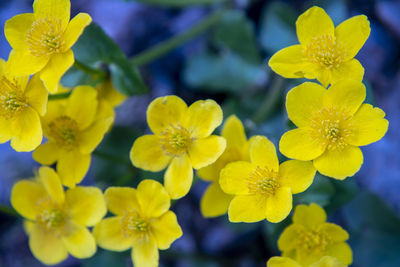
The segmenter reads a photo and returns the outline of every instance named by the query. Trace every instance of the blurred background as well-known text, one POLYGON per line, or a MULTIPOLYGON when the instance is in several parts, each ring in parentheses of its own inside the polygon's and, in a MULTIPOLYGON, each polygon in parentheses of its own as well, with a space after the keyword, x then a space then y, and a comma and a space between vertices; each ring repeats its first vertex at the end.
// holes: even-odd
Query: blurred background
MULTIPOLYGON (((146 106, 156 97, 175 93, 189 103, 210 97, 222 105, 225 117, 234 113, 244 122, 248 135, 263 134, 277 144, 281 135, 291 127, 283 105, 286 92, 302 80, 282 80, 267 67, 268 58, 281 48, 297 43, 295 24, 296 17, 313 5, 323 6, 336 25, 353 15, 366 14, 371 22, 371 35, 357 57, 366 70, 364 80, 368 90, 367 101, 383 109, 390 123, 389 131, 382 140, 363 149, 365 162, 360 172, 353 177, 340 182, 318 175, 309 190, 296 196, 295 203, 317 202, 327 210, 330 221, 340 224, 350 233, 350 241, 354 254, 354 267, 395 267, 400 266, 400 85, 400 1, 349 0, 305 1, 228 0, 72 0, 72 15, 82 12, 88 12, 110 37, 138 67, 149 92, 128 98, 118 109, 115 126, 93 155, 91 168, 83 183, 96 185, 104 189, 108 186, 136 186, 141 179, 148 178, 162 180, 162 173, 143 172, 131 166, 128 156, 133 140, 148 131, 145 119, 146 106), (158 55, 150 60, 146 50, 158 44, 164 44, 158 55), (178 35, 173 42, 166 41, 178 35)), ((172 208, 176 213, 184 234, 169 250, 161 252, 160 266, 195 267, 199 266, 212 267, 224 266, 241 267, 264 266, 268 258, 280 254, 275 244, 284 227, 291 222, 291 217, 276 225, 265 222, 250 224, 230 224, 225 216, 213 219, 204 219, 199 210, 199 202, 208 183, 197 178, 191 191, 186 197, 175 202, 172 208)), ((31 255, 21 220, 8 210, 10 193, 13 183, 22 178, 31 177, 38 165, 32 160, 31 153, 17 153, 4 143, 0 148, 0 267, 43 266, 31 255)), ((58 266, 81 267, 131 266, 130 254, 100 250, 93 258, 81 261, 70 258, 58 266)), ((0 0, 0 21, 2 29, 6 20, 19 13, 32 12, 32 0, 0 0)), ((73 49, 78 60, 99 43, 79 41, 73 49)), ((7 60, 10 49, 2 31, 0 35, 0 56, 7 60)), ((68 86, 84 82, 71 70, 62 81, 68 86)))

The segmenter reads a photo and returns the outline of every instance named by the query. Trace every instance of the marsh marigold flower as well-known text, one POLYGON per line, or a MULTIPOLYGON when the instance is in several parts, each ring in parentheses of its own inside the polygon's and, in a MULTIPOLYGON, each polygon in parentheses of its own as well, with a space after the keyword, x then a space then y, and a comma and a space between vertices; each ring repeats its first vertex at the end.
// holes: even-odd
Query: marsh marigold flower
POLYGON ((103 83, 99 84, 96 88, 98 92, 98 97, 101 102, 103 100, 109 103, 112 107, 116 107, 120 105, 126 98, 126 96, 118 91, 119 90, 116 90, 111 81, 112 80, 106 79, 103 83))
POLYGON ((249 143, 247 140, 243 125, 239 119, 235 115, 231 115, 224 124, 221 135, 226 139, 226 148, 223 154, 212 164, 199 170, 198 175, 205 180, 211 182, 211 184, 207 189, 202 197, 200 205, 203 216, 208 217, 216 217, 225 214, 228 210, 229 204, 233 197, 233 196, 225 193, 222 190, 219 183, 220 172, 228 163, 236 161, 249 161, 249 143))
POLYGON ((370 33, 370 26, 367 17, 363 15, 355 16, 343 22, 335 28, 333 22, 323 9, 318 7, 311 7, 297 19, 296 26, 297 35, 300 44, 287 47, 279 51, 270 58, 269 65, 276 73, 286 78, 298 78, 317 79, 325 87, 342 79, 352 79, 361 81, 364 74, 364 69, 358 60, 354 59, 356 55, 368 38, 370 33))
POLYGON ((38 177, 30 180, 21 180, 14 185, 11 195, 11 203, 18 213, 26 219, 25 224, 25 228, 29 238, 29 246, 34 256, 43 263, 50 265, 56 264, 66 259, 69 254, 77 258, 90 258, 97 250, 95 239, 87 227, 92 226, 99 222, 106 213, 106 206, 102 192, 98 188, 92 187, 75 187, 64 192, 61 182, 56 172, 52 169, 48 167, 41 167, 38 172, 38 177))
POLYGON ((125 187, 111 187, 106 190, 105 197, 109 211, 116 216, 103 219, 99 224, 95 226, 93 232, 99 246, 105 249, 115 251, 124 251, 132 248, 131 255, 134 266, 147 267, 154 267, 158 266, 159 254, 158 249, 164 250, 169 248, 172 243, 182 235, 182 231, 177 221, 176 215, 170 209, 170 197, 161 184, 153 180, 143 180, 136 189, 125 187))
POLYGON ((302 265, 292 259, 285 257, 272 257, 267 263, 267 267, 347 267, 347 265, 345 265, 335 258, 333 257, 328 256, 324 256, 319 260, 309 265, 302 265))
POLYGON ((384 136, 388 128, 388 122, 383 111, 368 104, 362 104, 366 96, 365 86, 361 82, 350 80, 344 80, 332 86, 327 90, 315 83, 306 82, 290 90, 286 99, 286 107, 289 118, 298 128, 285 133, 280 140, 280 152, 288 157, 299 160, 312 160, 315 167, 321 174, 338 179, 343 179, 356 173, 360 168, 363 162, 363 155, 359 146, 364 146, 377 141, 384 136))
POLYGON ((177 199, 182 197, 187 194, 190 189, 193 178, 193 168, 199 169, 214 163, 225 149, 226 143, 225 138, 211 134, 222 122, 222 111, 219 105, 213 100, 205 100, 198 101, 187 107, 186 103, 180 98, 176 96, 166 96, 158 98, 151 102, 147 110, 147 122, 154 135, 146 135, 136 139, 130 153, 130 158, 134 166, 150 171, 160 171, 169 166, 164 176, 165 187, 172 199, 177 199))
POLYGON ((313 203, 308 206, 304 205, 298 205, 295 210, 293 217, 293 223, 284 230, 278 241, 278 247, 282 252, 282 256, 291 258, 295 260, 302 266, 308 266, 319 260, 324 256, 330 256, 335 258, 347 265, 352 264, 352 251, 349 245, 345 242, 349 237, 348 233, 338 225, 326 222, 327 216, 324 210, 316 204, 313 203))
POLYGON ((43 137, 42 128, 40 120, 40 116, 46 112, 47 99, 48 95, 47 91, 37 76, 33 76, 30 80, 28 76, 17 77, 7 71, 4 60, 0 59, 0 143, 4 143, 11 140, 11 146, 18 152, 23 152, 31 151, 40 145, 43 137))
POLYGON ((50 165, 57 162, 57 170, 61 178, 62 183, 71 188, 81 181, 89 169, 91 158, 91 154, 101 141, 108 130, 114 119, 114 112, 110 105, 104 105, 97 100, 97 91, 93 88, 89 86, 79 86, 74 89, 68 99, 64 100, 53 100, 48 103, 48 111, 42 120, 44 134, 49 141, 39 146, 33 153, 33 158, 38 162, 44 165, 50 165))
POLYGON ((63 74, 71 67, 74 62, 74 56, 71 48, 82 33, 85 27, 91 23, 91 17, 85 13, 80 13, 70 21, 70 0, 35 0, 33 4, 33 13, 27 13, 18 15, 12 18, 5 23, 5 36, 13 49, 10 55, 8 63, 11 71, 17 76, 29 75, 39 72, 39 76, 45 85, 49 92, 54 93, 57 89, 58 83, 63 74))
POLYGON ((239 161, 230 163, 220 171, 220 184, 223 191, 228 194, 235 195, 229 206, 228 213, 230 222, 256 222, 264 219, 276 223, 281 221, 287 217, 292 208, 292 194, 300 193, 304 191, 312 184, 316 171, 310 162, 292 160, 286 161, 279 165, 279 163, 274 145, 265 136, 255 136, 250 139, 250 162, 246 161, 239 161))

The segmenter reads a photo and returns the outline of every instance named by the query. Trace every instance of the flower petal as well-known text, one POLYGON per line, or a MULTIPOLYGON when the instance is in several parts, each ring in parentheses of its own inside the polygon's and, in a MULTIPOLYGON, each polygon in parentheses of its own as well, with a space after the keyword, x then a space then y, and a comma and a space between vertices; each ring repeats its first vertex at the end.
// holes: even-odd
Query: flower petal
POLYGON ((28 104, 42 116, 46 113, 48 98, 48 93, 42 82, 39 78, 38 75, 36 75, 32 77, 27 86, 24 93, 28 101, 28 104))
POLYGON ((110 217, 104 219, 93 228, 93 234, 98 244, 101 248, 113 251, 124 251, 132 247, 132 238, 124 236, 122 231, 121 224, 122 217, 110 217))
POLYGON ((279 182, 282 186, 286 186, 291 188, 293 194, 304 192, 313 182, 316 171, 311 161, 288 160, 282 163, 279 168, 279 182))
POLYGON ((303 267, 295 261, 289 258, 285 257, 273 257, 269 259, 267 263, 267 267, 303 267))
POLYGON ((31 220, 35 220, 37 215, 41 212, 40 211, 38 204, 41 199, 47 197, 47 193, 45 189, 42 185, 35 181, 31 180, 21 180, 14 185, 12 189, 11 196, 11 203, 14 209, 20 214, 24 217, 31 220))
POLYGON ((156 241, 154 237, 150 236, 148 240, 139 243, 134 245, 131 255, 134 266, 147 267, 157 267, 158 265, 159 258, 159 254, 156 241))
POLYGON ((47 167, 43 167, 39 168, 39 180, 43 185, 46 191, 50 197, 60 205, 64 203, 65 196, 64 194, 64 190, 61 183, 60 179, 56 172, 51 168, 47 167))
POLYGON ((43 139, 43 135, 40 118, 38 114, 35 110, 30 107, 26 107, 23 111, 18 114, 15 118, 11 126, 13 129, 13 136, 11 140, 11 146, 18 152, 28 152, 33 150, 39 146, 43 139))
POLYGON ((312 160, 320 156, 324 152, 326 148, 326 144, 323 144, 320 139, 314 137, 313 133, 313 129, 309 127, 302 127, 286 132, 281 138, 279 144, 280 152, 287 157, 290 158, 306 161, 308 160, 312 160))
POLYGON ((19 51, 15 50, 12 50, 9 55, 8 62, 7 60, 6 66, 7 70, 11 73, 16 76, 24 76, 34 74, 42 70, 46 65, 49 61, 49 56, 44 56, 38 57, 31 54, 29 50, 23 50, 19 51))
POLYGON ((34 160, 44 165, 50 165, 54 164, 57 160, 59 155, 59 150, 57 144, 54 142, 48 142, 41 145, 35 149, 32 155, 34 160))
POLYGON ((241 148, 245 146, 246 146, 247 140, 244 128, 242 122, 234 115, 230 115, 226 120, 223 126, 221 134, 226 140, 226 146, 229 147, 234 147, 241 148))
POLYGON ((164 250, 169 248, 174 241, 182 236, 182 231, 178 223, 176 215, 172 211, 168 211, 158 219, 151 223, 151 227, 155 240, 156 238, 158 248, 164 250))
POLYGON ((320 231, 324 232, 327 236, 329 236, 331 241, 334 242, 343 242, 349 239, 349 234, 343 228, 338 225, 331 223, 325 223, 321 225, 320 230, 320 231))
POLYGON ((19 14, 8 20, 6 22, 4 26, 4 33, 7 40, 10 44, 13 49, 23 50, 23 49, 27 48, 26 35, 35 19, 34 14, 30 13, 26 13, 22 14, 19 14))
POLYGON ((61 22, 62 29, 65 29, 70 19, 70 13, 71 5, 70 0, 35 0, 33 4, 33 8, 36 19, 44 18, 43 19, 49 18, 53 18, 61 22))
POLYGON ((137 192, 134 188, 124 187, 109 187, 105 192, 104 196, 108 207, 109 211, 117 215, 125 215, 126 211, 140 210, 139 204, 136 196, 137 192))
POLYGON ((266 218, 265 212, 266 208, 266 199, 263 197, 255 195, 247 195, 245 196, 241 195, 239 196, 235 196, 232 200, 229 206, 228 213, 230 222, 242 222, 251 223, 260 221, 266 218))
POLYGON ((4 118, 2 117, 0 117, 0 144, 7 142, 12 138, 13 132, 12 128, 10 126, 10 122, 4 118))
POLYGON ((97 91, 93 87, 89 86, 77 86, 72 92, 68 100, 68 104, 66 108, 66 114, 70 117, 74 119, 78 124, 80 129, 85 129, 92 124, 95 118, 98 106, 97 91))
POLYGON ((214 182, 207 188, 201 200, 200 205, 202 215, 206 218, 210 218, 219 216, 227 213, 229 205, 234 196, 230 195, 223 192, 218 182, 214 182))
POLYGON ((136 195, 139 204, 143 215, 150 218, 156 218, 167 212, 170 206, 170 198, 167 192, 161 184, 156 181, 147 179, 140 182, 137 188, 136 195))
POLYGON ((293 216, 293 224, 299 224, 304 226, 310 229, 315 227, 321 224, 326 222, 327 218, 326 211, 318 205, 312 202, 309 206, 305 205, 297 205, 293 216))
POLYGON ((340 64, 340 66, 331 69, 331 83, 334 84, 341 80, 346 79, 350 79, 361 82, 364 76, 364 69, 360 62, 359 61, 355 59, 351 59, 351 60, 340 64))
POLYGON ((343 180, 347 177, 352 176, 359 171, 362 165, 363 161, 363 155, 360 148, 353 146, 349 145, 342 149, 330 150, 325 151, 321 156, 314 160, 314 167, 322 174, 336 179, 343 180))
POLYGON ((193 178, 193 171, 191 163, 189 158, 186 154, 179 157, 175 157, 172 161, 167 170, 164 177, 165 184, 165 188, 168 192, 172 199, 178 199, 186 195, 189 191, 192 184, 193 178))
POLYGON ((265 136, 255 136, 250 139, 250 159, 252 163, 258 166, 263 167, 267 167, 270 171, 272 170, 276 172, 279 170, 279 162, 274 144, 265 136))
POLYGON ((337 41, 343 45, 346 50, 346 56, 344 60, 347 60, 355 57, 358 52, 362 47, 368 38, 370 34, 371 29, 370 28, 370 24, 367 17, 364 15, 358 15, 346 20, 336 27, 335 32, 336 37, 337 41))
POLYGON ((297 246, 297 242, 296 242, 298 239, 299 233, 306 230, 302 225, 292 224, 291 224, 283 230, 278 240, 278 247, 280 251, 285 252, 294 250, 297 246))
POLYGON ((255 171, 255 166, 249 162, 243 161, 239 161, 235 162, 229 163, 226 167, 221 170, 219 183, 220 183, 221 188, 225 193, 235 195, 244 195, 249 194, 248 184, 247 180, 251 173, 255 171))
POLYGON ((197 139, 193 140, 190 146, 188 151, 190 158, 192 164, 195 169, 199 169, 203 167, 207 166, 213 163, 221 156, 224 151, 226 147, 226 141, 224 137, 213 135, 205 138, 197 139))
POLYGON ((328 256, 324 256, 317 262, 310 265, 310 267, 323 267, 327 266, 340 267, 347 267, 347 266, 335 258, 333 257, 328 256))
POLYGON ((68 252, 73 256, 79 259, 89 258, 95 254, 97 250, 96 242, 91 232, 87 228, 82 226, 74 225, 73 227, 74 229, 69 234, 62 237, 62 240, 68 252))
POLYGON ((80 183, 85 176, 89 168, 91 159, 90 153, 89 155, 83 155, 75 151, 71 152, 63 152, 58 159, 57 168, 56 168, 59 175, 63 184, 68 187, 73 187, 77 184, 80 183))
POLYGON ((351 248, 347 243, 343 242, 339 243, 338 243, 330 245, 327 249, 326 254, 335 258, 341 262, 346 265, 350 265, 353 261, 353 257, 351 248))
POLYGON ((104 137, 104 136, 109 129, 112 124, 114 120, 114 118, 112 117, 108 117, 103 119, 97 120, 87 128, 79 134, 79 141, 78 139, 79 145, 79 149, 82 154, 88 154, 92 153, 101 142, 104 137))
POLYGON ((142 169, 156 172, 165 169, 171 160, 171 157, 166 155, 165 154, 162 148, 158 137, 154 135, 145 135, 136 139, 134 143, 130 152, 130 159, 133 165, 137 167, 142 169))
POLYGON ((282 187, 278 189, 277 189, 274 195, 271 196, 267 198, 266 209, 266 217, 268 221, 275 223, 281 222, 283 220, 287 217, 292 209, 292 192, 290 188, 288 187, 282 187))
POLYGON ((286 78, 300 78, 304 77, 304 68, 305 64, 303 58, 302 45, 294 45, 282 49, 275 53, 270 59, 268 63, 272 70, 278 74, 286 78))
POLYGON ((315 37, 318 37, 323 35, 327 35, 334 36, 335 32, 334 24, 331 19, 322 8, 315 6, 309 9, 305 12, 299 16, 296 22, 296 30, 298 38, 300 43, 306 45, 309 41, 315 37))
POLYGON ((85 13, 79 13, 70 21, 65 31, 63 36, 65 43, 64 42, 64 47, 66 50, 72 47, 81 35, 86 27, 92 22, 92 19, 89 14, 85 13))

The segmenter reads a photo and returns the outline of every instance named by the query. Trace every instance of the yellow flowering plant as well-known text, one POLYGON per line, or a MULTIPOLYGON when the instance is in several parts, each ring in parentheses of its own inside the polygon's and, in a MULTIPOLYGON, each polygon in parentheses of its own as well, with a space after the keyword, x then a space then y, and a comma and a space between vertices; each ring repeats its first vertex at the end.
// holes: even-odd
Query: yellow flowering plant
POLYGON ((272 257, 267 263, 267 267, 347 267, 347 266, 336 259, 336 258, 328 256, 324 256, 319 260, 309 265, 302 265, 295 261, 289 258, 285 257, 272 257))

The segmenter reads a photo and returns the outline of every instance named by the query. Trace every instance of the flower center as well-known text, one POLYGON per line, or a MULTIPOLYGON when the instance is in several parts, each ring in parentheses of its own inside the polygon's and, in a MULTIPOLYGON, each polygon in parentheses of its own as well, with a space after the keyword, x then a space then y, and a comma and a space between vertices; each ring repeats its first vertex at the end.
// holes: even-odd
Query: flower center
POLYGON ((330 239, 328 235, 321 231, 315 230, 312 230, 308 231, 304 231, 300 233, 299 234, 299 244, 303 249, 308 251, 311 252, 317 252, 324 251, 326 248, 330 243, 330 239))
POLYGON ((176 156, 182 155, 186 152, 192 141, 189 132, 184 128, 180 125, 176 126, 172 125, 166 129, 159 135, 161 145, 164 151, 167 155, 171 155, 176 156))
POLYGON ((0 79, 0 116, 2 116, 6 119, 10 119, 12 117, 17 113, 21 111, 28 106, 26 98, 23 93, 16 85, 10 81, 5 77, 3 75, 0 79))
POLYGON ((26 39, 31 54, 37 57, 44 56, 48 56, 55 53, 59 53, 62 51, 65 44, 62 33, 61 21, 53 19, 46 18, 44 19, 39 19, 33 22, 30 30, 27 32, 26 39))
POLYGON ((132 237, 139 238, 146 237, 150 229, 148 222, 139 216, 139 214, 135 212, 131 212, 127 211, 121 221, 122 234, 126 237, 132 237))
POLYGON ((331 68, 335 68, 343 62, 346 55, 346 50, 342 44, 336 40, 335 36, 327 35, 322 35, 314 38, 310 40, 303 51, 304 56, 311 62, 316 63, 323 67, 331 68))
POLYGON ((278 173, 271 170, 265 167, 261 167, 257 166, 256 170, 250 174, 250 175, 247 180, 249 180, 247 182, 250 194, 254 194, 266 196, 274 195, 276 191, 280 186, 281 185, 277 182, 278 174, 278 173))
POLYGON ((52 121, 49 125, 49 137, 53 139, 61 146, 65 149, 69 150, 73 149, 76 144, 77 139, 77 135, 79 131, 78 125, 76 121, 67 116, 60 116, 52 121))
POLYGON ((52 202, 50 198, 45 198, 40 200, 38 204, 40 212, 37 216, 37 222, 41 225, 46 229, 50 230, 51 229, 58 228, 64 225, 65 223, 65 215, 63 210, 52 202))

